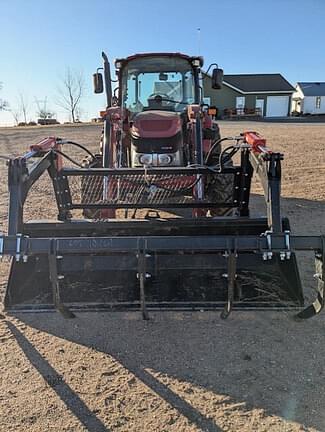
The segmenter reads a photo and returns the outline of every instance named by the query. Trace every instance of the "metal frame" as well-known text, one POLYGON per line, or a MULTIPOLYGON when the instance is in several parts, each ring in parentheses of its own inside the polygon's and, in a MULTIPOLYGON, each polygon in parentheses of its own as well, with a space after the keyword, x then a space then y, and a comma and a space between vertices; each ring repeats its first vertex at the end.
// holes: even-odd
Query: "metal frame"
MULTIPOLYGON (((8 181, 10 198, 9 203, 9 227, 8 234, 13 235, 22 231, 23 221, 23 206, 28 193, 31 187, 47 169, 52 181, 58 208, 58 220, 66 220, 70 218, 70 211, 74 209, 109 208, 144 208, 151 205, 146 203, 132 204, 124 203, 117 205, 113 203, 74 204, 72 200, 68 178, 76 176, 102 176, 106 178, 113 176, 141 175, 147 173, 153 174, 186 175, 206 175, 212 172, 210 167, 193 168, 181 168, 175 167, 171 168, 151 168, 147 170, 139 168, 121 168, 117 169, 103 168, 63 168, 58 170, 55 156, 50 150, 29 168, 27 168, 27 161, 38 153, 31 152, 22 157, 14 159, 9 162, 8 181)), ((241 151, 241 165, 232 167, 225 167, 219 174, 234 174, 234 191, 232 203, 218 203, 197 201, 190 203, 175 203, 158 205, 154 208, 237 208, 240 216, 249 216, 249 202, 251 181, 254 170, 257 174, 263 187, 266 204, 269 230, 273 232, 281 232, 280 192, 281 186, 281 161, 284 155, 277 153, 257 154, 244 147, 241 151)))

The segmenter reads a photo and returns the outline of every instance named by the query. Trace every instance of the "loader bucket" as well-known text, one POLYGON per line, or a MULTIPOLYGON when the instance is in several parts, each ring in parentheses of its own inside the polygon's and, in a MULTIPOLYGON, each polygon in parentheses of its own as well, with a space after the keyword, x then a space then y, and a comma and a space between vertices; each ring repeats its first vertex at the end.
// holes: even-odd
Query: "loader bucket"
MULTIPOLYGON (((73 310, 98 310, 113 309, 122 310, 139 309, 144 300, 147 308, 189 310, 223 308, 229 297, 229 275, 231 271, 230 260, 227 251, 214 250, 208 246, 211 237, 234 236, 239 239, 259 235, 267 230, 267 220, 263 218, 227 218, 130 220, 100 221, 74 221, 58 223, 42 222, 24 224, 24 234, 31 239, 49 240, 51 245, 56 244, 58 249, 55 253, 61 301, 73 310), (184 248, 184 241, 194 246, 184 248), (68 252, 60 254, 63 249, 68 252)), ((303 305, 303 294, 295 254, 291 254, 290 259, 281 260, 279 254, 274 254, 272 259, 264 260, 261 251, 241 251, 232 255, 236 262, 233 292, 233 308, 259 308, 299 306, 303 305)), ((45 252, 29 256, 27 262, 13 260, 5 300, 5 308, 10 311, 49 310, 54 308, 53 271, 49 254, 45 252)), ((282 222, 284 230, 289 229, 289 223, 285 218, 282 222)))

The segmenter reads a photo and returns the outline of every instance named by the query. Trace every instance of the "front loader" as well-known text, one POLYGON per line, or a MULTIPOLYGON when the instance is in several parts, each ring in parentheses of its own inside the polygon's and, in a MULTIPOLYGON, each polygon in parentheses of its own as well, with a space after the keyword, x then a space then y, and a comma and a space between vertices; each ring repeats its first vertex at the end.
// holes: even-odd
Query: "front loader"
MULTIPOLYGON (((0 237, 0 254, 12 256, 11 270, 4 302, 7 311, 45 311, 57 309, 66 317, 72 317, 77 310, 141 310, 143 318, 148 319, 150 309, 169 310, 221 310, 221 317, 226 318, 233 309, 275 309, 302 308, 298 314, 299 318, 307 318, 319 312, 324 306, 324 267, 325 237, 291 235, 289 220, 282 217, 280 208, 281 170, 282 154, 273 152, 267 147, 265 139, 254 131, 245 131, 233 137, 220 138, 219 129, 214 117, 214 109, 202 103, 202 58, 175 53, 140 54, 116 60, 117 85, 113 92, 109 61, 103 52, 103 75, 98 69, 94 77, 95 93, 106 92, 107 107, 102 113, 104 124, 99 151, 95 154, 80 144, 52 136, 31 146, 27 154, 8 161, 9 207, 8 234, 0 237), (31 189, 45 172, 49 174, 54 191, 58 215, 56 220, 24 221, 23 208, 31 189), (319 294, 314 304, 303 309, 304 299, 295 253, 301 250, 314 250, 319 294), (255 172, 263 186, 266 208, 266 217, 251 217, 249 207, 251 180, 255 172), (66 151, 72 144, 86 157, 77 160, 66 151)), ((215 66, 211 78, 212 87, 217 90, 222 84, 222 70, 215 66)))

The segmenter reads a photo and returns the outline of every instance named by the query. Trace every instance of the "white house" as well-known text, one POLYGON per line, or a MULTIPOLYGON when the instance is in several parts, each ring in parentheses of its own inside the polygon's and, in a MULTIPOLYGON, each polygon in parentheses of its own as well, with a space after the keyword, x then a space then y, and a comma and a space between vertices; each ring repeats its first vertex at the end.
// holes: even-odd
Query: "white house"
POLYGON ((296 86, 296 90, 293 94, 292 99, 292 111, 298 112, 302 114, 325 114, 325 82, 298 82, 296 86))

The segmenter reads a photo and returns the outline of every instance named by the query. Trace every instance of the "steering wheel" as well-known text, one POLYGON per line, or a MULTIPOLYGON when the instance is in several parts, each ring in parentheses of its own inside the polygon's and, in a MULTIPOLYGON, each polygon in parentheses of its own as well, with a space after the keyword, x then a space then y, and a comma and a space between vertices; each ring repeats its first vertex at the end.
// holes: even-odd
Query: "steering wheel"
POLYGON ((153 100, 157 103, 160 104, 163 102, 163 99, 169 99, 169 96, 167 94, 159 93, 152 93, 152 94, 148 96, 148 101, 153 100))

